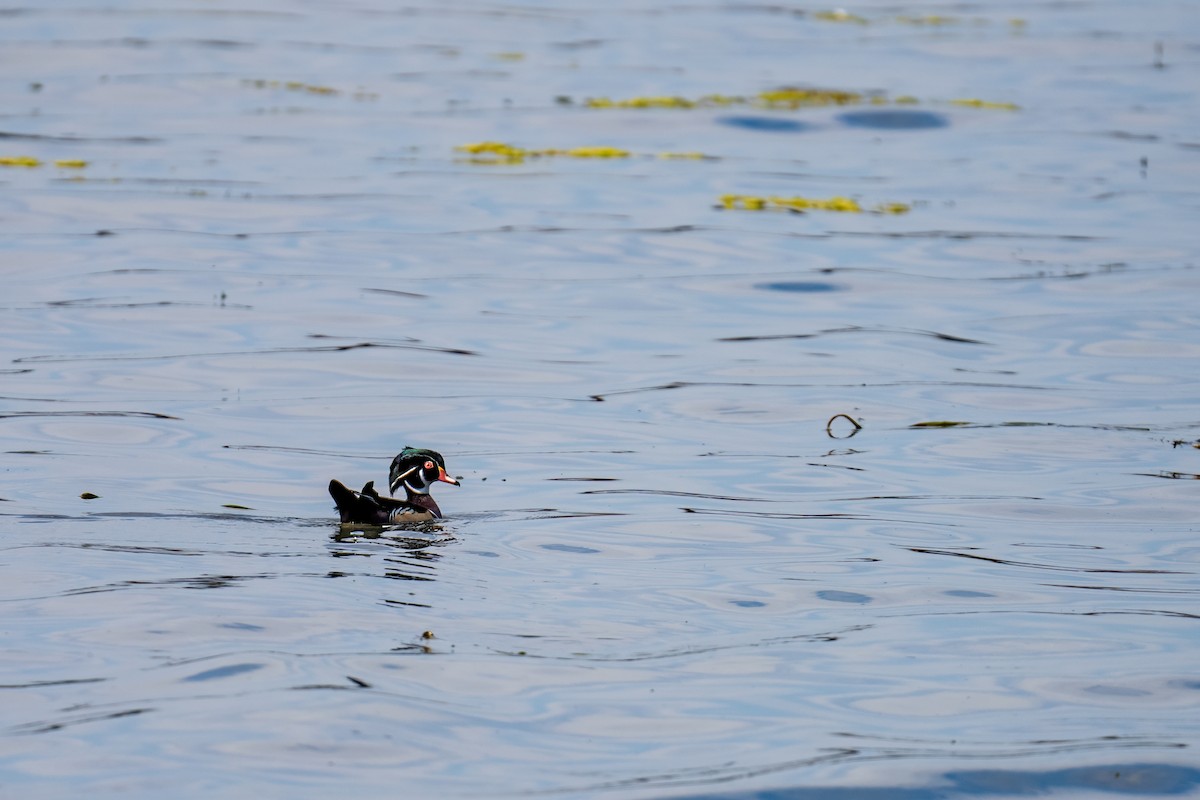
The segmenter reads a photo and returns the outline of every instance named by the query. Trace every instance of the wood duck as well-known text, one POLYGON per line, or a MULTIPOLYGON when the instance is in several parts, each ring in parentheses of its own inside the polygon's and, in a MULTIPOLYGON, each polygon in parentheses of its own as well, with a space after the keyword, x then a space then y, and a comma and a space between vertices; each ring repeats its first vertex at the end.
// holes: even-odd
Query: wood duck
POLYGON ((427 521, 443 517, 440 509, 429 493, 431 485, 439 481, 458 486, 459 482, 446 473, 444 460, 441 454, 431 450, 406 446, 392 461, 389 472, 389 490, 394 495, 402 485, 405 490, 405 498, 380 495, 374 486, 374 481, 367 482, 361 491, 353 491, 336 479, 330 480, 329 491, 335 502, 342 523, 378 525, 427 521))

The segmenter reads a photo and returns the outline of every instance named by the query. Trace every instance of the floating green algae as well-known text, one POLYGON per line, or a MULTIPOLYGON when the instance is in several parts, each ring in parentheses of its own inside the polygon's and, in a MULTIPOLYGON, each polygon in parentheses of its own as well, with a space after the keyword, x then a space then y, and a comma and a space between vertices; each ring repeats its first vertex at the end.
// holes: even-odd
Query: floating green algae
POLYGON ((799 212, 814 210, 848 213, 904 214, 912 209, 909 204, 895 202, 880 204, 870 208, 865 208, 855 199, 844 196, 836 196, 828 198, 766 196, 728 194, 720 196, 720 204, 723 209, 755 211, 780 210, 799 212))

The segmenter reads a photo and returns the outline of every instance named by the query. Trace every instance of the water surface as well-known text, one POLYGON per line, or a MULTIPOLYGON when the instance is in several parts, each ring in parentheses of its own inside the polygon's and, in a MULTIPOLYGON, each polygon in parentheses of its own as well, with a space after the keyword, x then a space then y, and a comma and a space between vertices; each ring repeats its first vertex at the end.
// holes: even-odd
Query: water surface
POLYGON ((847 10, 746 4, 644 5, 40 4, 0 15, 0 272, 0 437, 5 479, 0 489, 0 787, 13 796, 516 797, 890 798, 1198 795, 1197 493, 1200 453, 1197 237, 1200 39, 1190 3, 929 7, 868 3, 847 10), (404 444, 437 448, 464 485, 436 493, 449 518, 426 529, 342 536, 324 485, 378 480, 404 444), (785 86, 846 92, 840 102, 784 107, 761 98, 785 86), (851 197, 863 213, 772 204, 851 197), (455 149, 483 141, 524 149, 520 158, 455 149))

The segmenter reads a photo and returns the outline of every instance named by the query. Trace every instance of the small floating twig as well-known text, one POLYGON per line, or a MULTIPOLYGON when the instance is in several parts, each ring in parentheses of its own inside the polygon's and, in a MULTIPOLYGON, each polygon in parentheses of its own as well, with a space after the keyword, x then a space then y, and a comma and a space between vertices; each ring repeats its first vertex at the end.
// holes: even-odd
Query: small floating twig
POLYGON ((843 413, 839 413, 832 416, 827 422, 825 430, 827 434, 832 438, 850 438, 863 428, 861 424, 847 414, 843 413), (843 437, 835 437, 832 430, 832 423, 839 418, 844 418, 853 426, 853 430, 847 435, 843 437))

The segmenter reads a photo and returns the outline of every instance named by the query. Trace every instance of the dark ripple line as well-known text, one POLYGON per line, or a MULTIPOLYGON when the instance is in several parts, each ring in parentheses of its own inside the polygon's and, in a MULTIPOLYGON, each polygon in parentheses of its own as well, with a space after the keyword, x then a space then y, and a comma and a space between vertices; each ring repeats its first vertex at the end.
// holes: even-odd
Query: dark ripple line
POLYGON ((22 16, 26 15, 59 16, 67 15, 72 18, 80 16, 124 17, 243 17, 278 20, 295 20, 304 19, 308 16, 299 12, 249 9, 166 8, 162 7, 121 8, 112 7, 90 8, 81 6, 62 8, 41 8, 26 6, 6 9, 2 12, 6 16, 22 16))
POLYGON ((1063 616, 1158 616, 1187 619, 1200 619, 1200 614, 1162 609, 1133 609, 1090 611, 1042 611, 1017 608, 1013 609, 951 611, 930 611, 908 612, 880 615, 886 617, 961 616, 974 615, 1019 614, 1063 616))
POLYGON ((1175 480, 1200 480, 1200 474, 1171 471, 1163 471, 1156 473, 1131 473, 1139 476, 1175 480))
POLYGON ((612 482, 621 480, 620 478, 608 477, 552 477, 544 479, 548 481, 565 482, 612 482))
POLYGON ((825 335, 845 333, 888 333, 923 336, 951 342, 982 345, 991 344, 983 341, 936 331, 895 327, 868 327, 852 325, 839 328, 824 329, 813 333, 739 336, 718 338, 714 341, 721 342, 736 342, 817 338, 825 335))
POLYGON ((365 287, 361 290, 368 293, 382 294, 382 295, 403 297, 415 299, 426 299, 430 295, 401 290, 382 288, 365 287))
POLYGON ((1138 426, 1112 423, 1074 424, 1053 422, 1031 421, 1008 421, 996 423, 985 423, 961 422, 954 421, 950 423, 915 423, 907 426, 908 429, 920 430, 961 429, 978 429, 1020 427, 1048 427, 1070 429, 1149 432, 1155 429, 1147 426, 1138 426))
POLYGON ((698 498, 703 499, 720 500, 736 502, 786 502, 782 500, 773 500, 761 498, 733 496, 725 496, 683 491, 632 488, 630 489, 599 489, 582 491, 578 494, 587 495, 630 494, 641 494, 661 496, 698 498))
POLYGON ((825 383, 774 383, 715 381, 675 381, 667 383, 612 391, 589 395, 588 399, 602 403, 609 397, 639 393, 701 387, 766 388, 848 388, 852 389, 915 386, 1019 389, 1041 391, 1062 391, 1059 387, 1023 384, 973 381, 935 381, 915 380, 913 381, 894 381, 877 383, 863 382, 847 384, 825 383))
POLYGON ((341 352, 367 348, 404 349, 469 356, 477 356, 478 352, 463 349, 442 347, 430 345, 369 342, 358 342, 353 344, 339 345, 323 345, 304 347, 286 347, 239 351, 223 351, 151 355, 99 356, 27 356, 14 359, 12 363, 56 363, 108 361, 143 361, 255 355, 267 355, 289 353, 341 352))
MULTIPOLYGON (((451 237, 496 234, 527 233, 645 234, 675 234, 687 232, 728 232, 746 235, 810 239, 826 239, 843 236, 898 238, 943 238, 955 240, 993 238, 1068 241, 1099 241, 1103 237, 1007 232, 968 231, 929 231, 881 233, 832 231, 824 233, 777 232, 704 225, 684 225, 636 228, 595 228, 503 225, 493 228, 465 229, 434 231, 394 231, 395 235, 451 237)), ((108 236, 120 233, 161 233, 207 237, 244 239, 252 237, 301 237, 321 235, 342 236, 361 236, 360 230, 309 229, 224 233, 220 232, 166 228, 133 227, 107 229, 81 234, 47 233, 7 234, 21 237, 108 236)), ((138 143, 159 141, 142 137, 130 137, 124 141, 138 143)), ((55 138, 35 135, 13 134, 18 137, 55 138)), ((454 175, 459 173, 438 170, 435 174, 454 175)), ((524 172, 520 178, 538 177, 524 172)), ((640 176, 606 176, 638 178, 640 176)), ((106 141, 83 139, 80 141, 106 141)), ((556 175, 552 172, 541 175, 556 175)))
MULTIPOLYGON (((54 308, 111 309, 127 309, 169 307, 207 308, 213 305, 210 303, 163 300, 134 302, 136 301, 121 302, 109 301, 105 302, 105 298, 81 298, 81 299, 46 301, 42 306, 54 308)), ((234 308, 242 310, 250 310, 254 307, 248 304, 230 303, 225 302, 221 307, 226 308, 234 308)), ((32 310, 40 306, 21 307, 17 306, 11 306, 4 310, 32 310)))
POLYGON ((1002 565, 1071 572, 1117 574, 1193 574, 1189 572, 1157 569, 1129 569, 1086 567, 1071 567, 1013 560, 958 551, 930 548, 908 547, 910 551, 921 554, 943 555, 983 561, 1002 565))
POLYGON ((845 502, 875 500, 1005 500, 1042 500, 1046 498, 1035 496, 1007 495, 973 495, 967 494, 959 495, 919 494, 911 495, 888 495, 835 498, 828 498, 827 502, 845 502))
POLYGON ((22 544, 5 548, 0 548, 0 551, 15 550, 38 547, 61 547, 83 549, 93 549, 120 552, 193 556, 207 555, 204 551, 152 546, 116 545, 111 545, 86 542, 42 542, 44 543, 22 544))
POLYGON ((1192 589, 1171 589, 1157 588, 1104 586, 1069 584, 1061 584, 1045 583, 1041 585, 1057 588, 1062 588, 1133 593, 1143 593, 1173 595, 1191 595, 1200 593, 1200 587, 1192 589))
POLYGON ((526 658, 562 661, 586 661, 606 663, 650 661, 704 654, 723 651, 764 647, 793 642, 831 642, 838 641, 848 634, 873 629, 874 624, 862 624, 825 632, 774 637, 744 643, 702 646, 682 647, 655 653, 641 653, 625 656, 607 656, 582 654, 564 656, 531 654, 527 652, 496 650, 498 653, 526 658))
POLYGON ((14 726, 9 729, 13 734, 22 735, 45 733, 92 722, 135 716, 155 710, 154 708, 136 708, 113 712, 83 715, 57 722, 36 722, 26 723, 14 726))
POLYGON ((892 232, 868 231, 829 231, 830 235, 871 238, 905 239, 910 238, 942 238, 954 240, 965 240, 981 238, 1023 239, 1078 242, 1083 241, 1099 241, 1108 238, 1089 235, 1065 234, 1043 234, 1015 231, 956 231, 934 229, 936 230, 892 232))
POLYGON ((23 689, 82 684, 102 682, 110 680, 109 678, 82 678, 80 679, 69 679, 36 681, 20 684, 0 684, 0 689, 23 689))
MULTIPOLYGON (((325 650, 306 652, 273 648, 246 648, 222 651, 201 655, 175 657, 165 654, 162 661, 144 668, 143 671, 157 671, 222 660, 235 659, 244 661, 257 657, 280 657, 288 659, 323 659, 333 657, 358 656, 391 656, 398 653, 420 652, 426 645, 418 643, 407 643, 385 650, 325 650)), ((442 698, 431 699, 423 695, 420 696, 440 705, 454 705, 452 701, 442 698)), ((172 698, 153 698, 158 702, 166 702, 172 698)), ((215 696, 207 694, 199 695, 189 696, 195 698, 215 696)))
POLYGON ((391 459, 392 455, 351 454, 342 452, 306 448, 272 445, 222 445, 222 449, 291 453, 349 459, 391 459))
MULTIPOLYGON (((958 747, 926 748, 837 748, 827 754, 756 765, 740 765, 732 761, 718 766, 684 767, 674 771, 606 781, 584 786, 563 787, 537 791, 529 794, 560 794, 564 792, 592 791, 636 787, 672 787, 718 785, 823 764, 939 758, 1016 759, 1117 748, 1188 748, 1187 743, 1149 740, 1129 741, 1122 737, 1101 737, 1096 741, 1047 746, 1037 742, 994 747, 990 750, 964 751, 958 747)), ((1027 771, 980 770, 951 772, 945 775, 957 784, 932 793, 924 787, 901 789, 893 787, 827 787, 815 786, 781 790, 779 796, 800 800, 886 800, 960 796, 959 789, 966 790, 961 796, 976 796, 981 794, 977 781, 980 777, 990 778, 985 785, 992 788, 998 775, 1040 776, 1095 770, 1133 775, 1149 766, 1158 766, 1187 776, 1176 776, 1195 784, 1200 774, 1197 770, 1171 765, 1107 764, 1101 767, 1072 768, 1037 772, 1027 771)), ((757 795, 752 792, 714 796, 693 796, 691 800, 750 800, 757 795)), ((1077 789, 1097 788, 1091 784, 1080 781, 1067 786, 1077 789)), ((1031 780, 1038 789, 1046 788, 1045 778, 1031 780)), ((1002 789, 990 791, 983 789, 986 794, 1010 794, 1002 789)))
MULTIPOLYGON (((1016 231, 973 231, 933 230, 898 232, 846 231, 830 230, 818 233, 790 231, 786 232, 745 229, 731 226, 690 224, 671 226, 635 228, 588 228, 524 225, 507 225, 484 229, 469 229, 451 232, 451 235, 465 234, 508 233, 663 233, 672 234, 684 232, 727 232, 742 235, 755 235, 790 238, 815 239, 827 239, 842 236, 851 237, 896 239, 923 238, 962 240, 997 238, 1060 241, 1096 241, 1104 238, 1088 235, 1056 234, 1044 234, 1016 231)), ((636 179, 642 176, 623 176, 636 179)))
MULTIPOLYGON (((903 270, 894 270, 858 267, 839 267, 821 268, 818 272, 825 275, 844 273, 859 273, 889 277, 901 277, 940 282, 975 282, 1055 280, 1073 280, 1094 275, 1110 275, 1111 269, 1105 264, 1097 264, 1086 267, 1078 267, 1076 272, 1052 273, 1027 273, 1012 275, 971 276, 955 275, 942 275, 903 270)), ((1138 269, 1138 273, 1170 270, 1170 267, 1147 268, 1138 269)))
MULTIPOLYGON (((222 588, 253 579, 271 579, 280 577, 280 573, 261 573, 252 575, 204 575, 189 577, 168 578, 157 580, 126 580, 112 583, 66 590, 55 595, 59 597, 68 597, 118 591, 123 589, 141 587, 164 587, 179 586, 190 589, 209 589, 222 588)), ((303 577, 325 577, 324 573, 304 573, 303 577)))
MULTIPOLYGON (((260 186, 264 184, 260 181, 237 180, 231 179, 181 178, 129 177, 124 177, 119 179, 124 185, 144 185, 189 187, 196 186, 221 187, 237 187, 260 186)), ((80 178, 61 178, 55 182, 68 183, 78 185, 80 178)), ((106 183, 107 179, 100 179, 94 182, 106 183)), ((116 192, 126 194, 126 192, 116 192)))
POLYGON ((539 510, 531 510, 531 513, 539 515, 527 517, 527 519, 537 520, 546 519, 571 519, 597 517, 625 516, 630 515, 626 512, 584 512, 562 511, 555 509, 543 509, 539 510))
POLYGON ((182 418, 156 412, 128 411, 19 411, 0 414, 0 419, 13 418, 40 417, 121 417, 146 418, 181 421, 182 418))
MULTIPOLYGON (((177 587, 197 590, 223 588, 253 579, 271 579, 285 576, 285 573, 261 573, 249 575, 205 575, 154 580, 129 580, 91 586, 80 587, 43 595, 7 598, 0 601, 0 603, 14 603, 115 592, 126 589, 144 587, 150 588, 177 587)), ((310 577, 325 578, 330 577, 330 573, 313 573, 286 573, 287 577, 310 577)))
POLYGON ((137 136, 109 137, 91 137, 36 134, 6 131, 0 131, 0 140, 35 141, 74 143, 115 143, 148 144, 158 143, 165 140, 157 137, 137 136))
MULTIPOLYGON (((0 548, 0 552, 30 548, 67 548, 122 553, 192 557, 210 555, 219 555, 264 558, 289 558, 306 557, 306 554, 294 552, 247 551, 233 550, 211 550, 205 551, 153 546, 124 545, 89 542, 64 541, 62 542, 44 542, 24 544, 0 548)), ((62 517, 53 517, 53 519, 65 519, 76 520, 84 518, 62 517)), ((318 527, 326 527, 328 523, 322 520, 318 527)), ((173 515, 176 517, 187 518, 187 515, 173 515)), ((172 515, 149 515, 167 517, 172 515)), ((24 516, 22 515, 3 515, 7 516, 24 516)))
MULTIPOLYGON (((43 513, 2 513, 0 517, 9 517, 31 522, 58 521, 92 521, 98 518, 120 519, 127 520, 144 519, 237 521, 261 524, 291 524, 309 527, 324 527, 328 520, 296 517, 275 517, 227 512, 201 512, 179 513, 124 511, 111 512, 89 512, 78 515, 43 513)), ((98 546, 87 544, 71 545, 63 543, 55 546, 98 546)))
MULTIPOLYGON (((87 542, 77 543, 64 543, 64 545, 81 549, 93 549, 114 552, 195 556, 207 555, 204 551, 158 546, 147 546, 108 544, 87 542)), ((51 547, 56 545, 52 543, 44 543, 35 546, 51 547)))
POLYGON ((574 786, 536 791, 528 794, 561 794, 567 792, 594 791, 640 787, 668 787, 716 785, 779 772, 824 764, 839 763, 852 760, 861 753, 857 749, 845 748, 820 755, 756 766, 742 766, 730 761, 718 766, 682 767, 674 771, 599 782, 582 786, 574 786))
POLYGON ((946 523, 907 519, 883 517, 867 514, 832 513, 814 514, 736 510, 681 507, 682 512, 689 513, 721 516, 750 517, 768 519, 823 520, 859 520, 934 527, 957 528, 962 526, 956 523, 946 523))

